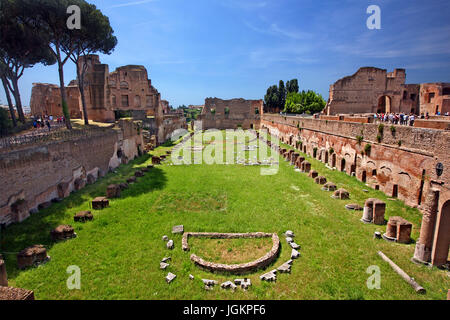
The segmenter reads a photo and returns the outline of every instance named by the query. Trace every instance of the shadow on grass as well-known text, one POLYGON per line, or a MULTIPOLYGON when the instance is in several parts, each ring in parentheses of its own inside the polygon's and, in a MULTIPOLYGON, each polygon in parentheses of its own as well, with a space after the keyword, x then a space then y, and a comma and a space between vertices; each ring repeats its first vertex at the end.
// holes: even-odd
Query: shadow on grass
MULTIPOLYGON (((105 195, 107 186, 113 184, 124 182, 136 172, 141 167, 147 167, 147 161, 152 157, 147 154, 117 168, 93 184, 87 186, 81 190, 74 192, 60 203, 55 203, 50 207, 31 216, 24 222, 10 225, 6 230, 1 231, 0 238, 0 253, 6 262, 8 275, 11 279, 16 277, 21 271, 17 269, 17 253, 27 247, 37 244, 44 245, 47 249, 51 249, 55 242, 53 242, 50 235, 50 231, 62 224, 69 224, 75 226, 73 216, 76 212, 71 209, 82 207, 82 209, 75 211, 87 210, 91 210, 91 200, 96 197, 105 195)), ((167 179, 163 170, 156 167, 146 173, 144 177, 138 178, 136 183, 130 185, 128 189, 123 191, 120 199, 136 197, 157 190, 163 189, 167 182, 167 179)))

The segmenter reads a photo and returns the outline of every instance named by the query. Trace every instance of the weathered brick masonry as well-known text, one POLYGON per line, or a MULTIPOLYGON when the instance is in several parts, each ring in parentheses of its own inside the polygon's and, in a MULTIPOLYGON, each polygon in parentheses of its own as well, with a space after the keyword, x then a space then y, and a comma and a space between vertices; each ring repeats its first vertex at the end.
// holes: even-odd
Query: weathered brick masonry
POLYGON ((264 114, 261 123, 261 128, 267 128, 271 134, 279 137, 283 142, 295 147, 319 160, 348 174, 353 174, 360 180, 392 197, 397 197, 410 206, 418 208, 434 217, 430 223, 434 238, 433 245, 429 244, 429 251, 434 250, 431 258, 435 264, 446 263, 448 255, 448 247, 450 239, 450 184, 450 132, 446 130, 440 130, 399 126, 395 126, 395 132, 391 131, 389 126, 385 126, 381 135, 383 140, 378 144, 377 137, 380 133, 377 124, 315 119, 264 114), (442 175, 438 176, 436 167, 439 163, 443 164, 444 169, 442 175), (438 193, 433 199, 425 201, 430 193, 438 193), (367 145, 370 145, 370 152, 367 152, 367 145))
POLYGON ((102 130, 94 134, 80 137, 74 140, 35 144, 16 150, 0 153, 0 223, 7 223, 20 222, 27 218, 32 210, 48 206, 50 201, 66 197, 73 191, 79 190, 87 184, 95 181, 98 177, 102 176, 112 169, 135 158, 143 147, 142 137, 138 130, 139 123, 124 120, 119 122, 119 128, 110 128, 102 130))

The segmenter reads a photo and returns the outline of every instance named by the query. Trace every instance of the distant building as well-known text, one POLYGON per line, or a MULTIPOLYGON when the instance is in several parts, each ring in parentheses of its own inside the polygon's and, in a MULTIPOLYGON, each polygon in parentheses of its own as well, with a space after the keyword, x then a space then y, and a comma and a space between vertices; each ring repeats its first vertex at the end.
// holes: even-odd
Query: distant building
POLYGON ((335 82, 330 88, 330 96, 326 107, 324 111, 327 115, 346 114, 383 113, 413 113, 418 115, 427 112, 432 116, 438 111, 442 114, 450 111, 450 83, 405 84, 406 77, 406 73, 405 69, 396 69, 391 73, 386 70, 373 67, 362 67, 354 75, 345 77, 335 82))

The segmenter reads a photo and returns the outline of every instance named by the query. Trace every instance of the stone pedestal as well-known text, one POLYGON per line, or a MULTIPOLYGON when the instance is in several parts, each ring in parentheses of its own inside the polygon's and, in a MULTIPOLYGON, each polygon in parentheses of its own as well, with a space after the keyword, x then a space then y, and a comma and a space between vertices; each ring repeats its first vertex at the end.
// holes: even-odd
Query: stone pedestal
POLYGON ((45 247, 41 245, 35 245, 22 250, 17 256, 17 261, 18 267, 19 269, 23 269, 46 262, 49 258, 47 255, 47 251, 45 247))
POLYGON ((0 287, 2 286, 7 287, 8 285, 7 274, 5 261, 3 260, 1 256, 0 257, 0 287))
POLYGON ((309 173, 311 170, 311 164, 307 161, 303 161, 301 165, 301 171, 305 173, 309 173))
POLYGON ((152 159, 152 164, 155 165, 159 165, 161 163, 161 159, 159 157, 153 156, 152 159))
POLYGON ((301 168, 302 167, 302 163, 306 160, 305 159, 304 157, 298 157, 296 161, 296 166, 297 168, 301 168))
POLYGON ((93 216, 91 212, 89 211, 84 211, 77 213, 74 217, 74 221, 77 222, 83 222, 83 223, 87 221, 91 221, 93 220, 93 216))
POLYGON ((317 177, 318 177, 318 172, 314 170, 310 171, 308 176, 314 179, 317 177))
POLYGON ((376 200, 378 201, 374 201, 373 212, 373 223, 377 225, 383 225, 385 222, 385 217, 386 203, 380 200, 376 200))
POLYGON ((333 198, 337 199, 344 200, 350 199, 350 196, 348 191, 342 188, 338 190, 333 194, 333 198))
POLYGON ((337 190, 337 186, 333 183, 331 182, 327 182, 322 189, 325 191, 329 191, 333 192, 337 190))
POLYGON ((107 187, 107 191, 106 194, 107 198, 119 198, 121 193, 121 189, 119 185, 113 184, 114 185, 110 185, 107 187))
POLYGON ((325 177, 321 176, 317 176, 315 179, 315 183, 317 184, 324 185, 327 183, 327 179, 325 177))
POLYGON ((143 177, 144 176, 144 172, 140 171, 142 170, 137 170, 135 173, 135 177, 139 178, 137 177, 143 177))
POLYGON ((105 208, 109 207, 109 200, 105 197, 96 197, 92 202, 92 208, 95 210, 101 210, 105 208))
POLYGON ((70 239, 75 237, 77 235, 74 233, 74 229, 72 226, 68 225, 61 225, 56 228, 50 232, 52 240, 54 241, 58 241, 70 239))
POLYGON ((388 222, 387 227, 387 231, 383 236, 386 240, 399 242, 400 243, 410 243, 411 239, 412 224, 406 220, 400 217, 391 217, 388 222))

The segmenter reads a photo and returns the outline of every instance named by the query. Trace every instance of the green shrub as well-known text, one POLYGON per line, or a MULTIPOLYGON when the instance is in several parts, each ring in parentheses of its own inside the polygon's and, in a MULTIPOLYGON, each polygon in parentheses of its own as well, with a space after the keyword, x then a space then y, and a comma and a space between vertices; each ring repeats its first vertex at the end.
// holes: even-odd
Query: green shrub
POLYGON ((393 124, 390 128, 391 133, 394 134, 395 134, 396 130, 395 126, 393 124))
POLYGON ((402 142, 400 139, 398 142, 398 146, 401 147, 402 146, 402 142))
POLYGON ((329 153, 331 156, 334 152, 334 149, 332 148, 329 149, 329 153))
POLYGON ((382 139, 382 136, 381 135, 377 135, 377 139, 378 143, 381 143, 382 139))
POLYGON ((371 149, 371 144, 366 144, 364 148, 364 150, 365 154, 370 155, 371 149))
POLYGON ((360 146, 361 144, 364 139, 364 137, 362 136, 356 136, 357 142, 360 146))

